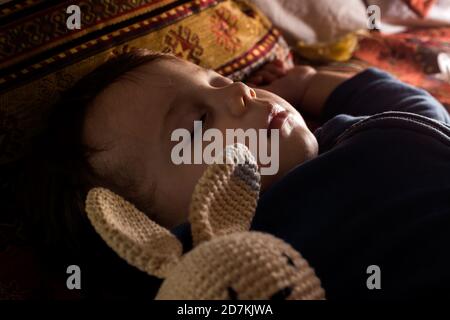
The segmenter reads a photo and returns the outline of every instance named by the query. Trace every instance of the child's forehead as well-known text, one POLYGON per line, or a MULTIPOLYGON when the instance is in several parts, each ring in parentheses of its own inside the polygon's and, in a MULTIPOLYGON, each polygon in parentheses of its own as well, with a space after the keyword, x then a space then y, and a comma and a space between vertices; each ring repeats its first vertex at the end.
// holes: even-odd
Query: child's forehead
POLYGON ((191 78, 197 75, 202 72, 206 72, 206 70, 202 67, 190 62, 174 56, 167 56, 145 64, 131 72, 135 72, 140 74, 148 79, 158 77, 160 78, 156 78, 162 82, 166 79, 170 79, 174 80, 181 79, 186 77, 191 78))
POLYGON ((130 104, 145 104, 150 97, 153 102, 166 103, 173 98, 173 93, 183 88, 185 84, 189 83, 202 72, 207 70, 194 64, 173 56, 167 56, 144 64, 124 74, 111 84, 101 93, 95 99, 94 104, 108 106, 125 103, 130 104))

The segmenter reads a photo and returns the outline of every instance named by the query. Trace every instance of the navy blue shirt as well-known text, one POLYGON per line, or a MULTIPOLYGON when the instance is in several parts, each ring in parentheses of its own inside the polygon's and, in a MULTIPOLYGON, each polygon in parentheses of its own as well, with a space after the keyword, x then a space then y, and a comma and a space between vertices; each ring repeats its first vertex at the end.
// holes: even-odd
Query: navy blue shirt
MULTIPOLYGON (((450 117, 442 105, 426 92, 398 81, 385 72, 371 68, 342 83, 328 98, 323 111, 328 122, 314 132, 319 144, 319 156, 295 168, 261 195, 251 229, 270 233, 288 242, 304 256, 315 270, 326 292, 327 299, 396 299, 449 297, 450 279, 450 117), (377 265, 381 272, 381 290, 369 290, 367 286, 367 267, 377 265)), ((188 225, 183 225, 173 231, 186 245, 185 250, 190 249, 190 234, 188 225)))
POLYGON ((328 121, 314 133, 319 143, 319 156, 296 167, 261 196, 251 229, 270 233, 288 242, 307 259, 321 280, 328 299, 393 299, 449 296, 450 276, 450 118, 444 107, 426 92, 398 81, 388 74, 376 69, 368 69, 340 85, 328 98, 324 111, 328 121), (369 290, 366 283, 369 276, 366 269, 371 265, 378 265, 381 271, 381 290, 369 290))

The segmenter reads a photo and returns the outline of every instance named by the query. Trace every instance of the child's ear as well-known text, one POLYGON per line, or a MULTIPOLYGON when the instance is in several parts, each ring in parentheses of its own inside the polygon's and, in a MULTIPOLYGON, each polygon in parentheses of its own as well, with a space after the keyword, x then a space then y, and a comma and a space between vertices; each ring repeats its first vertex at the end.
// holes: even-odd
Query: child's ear
POLYGON ((86 212, 91 223, 96 231, 103 239, 116 253, 130 264, 147 273, 161 278, 165 278, 173 267, 178 263, 182 253, 182 245, 176 237, 168 230, 155 223, 143 213, 136 209, 133 205, 114 193, 104 188, 94 188, 89 191, 86 201, 86 212))
POLYGON ((214 164, 209 166, 197 184, 194 191, 191 202, 189 219, 191 224, 193 242, 194 246, 213 237, 232 233, 240 231, 248 231, 255 211, 260 189, 260 176, 256 160, 246 146, 239 144, 227 146, 224 153, 224 164, 214 164))

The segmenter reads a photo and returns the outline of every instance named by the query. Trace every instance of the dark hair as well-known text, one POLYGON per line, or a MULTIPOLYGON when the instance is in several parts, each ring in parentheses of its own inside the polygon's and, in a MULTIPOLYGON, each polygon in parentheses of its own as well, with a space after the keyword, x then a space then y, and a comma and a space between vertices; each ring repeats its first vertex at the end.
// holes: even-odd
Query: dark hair
POLYGON ((46 250, 79 254, 86 234, 92 231, 87 222, 84 211, 84 203, 88 190, 95 186, 103 186, 117 191, 114 185, 109 181, 102 180, 94 171, 87 160, 90 155, 97 150, 83 144, 82 137, 82 129, 87 111, 92 104, 96 96, 126 73, 144 64, 169 55, 165 53, 157 53, 144 49, 134 49, 111 57, 103 64, 77 82, 73 87, 64 93, 52 109, 46 130, 37 138, 32 151, 28 156, 21 177, 21 187, 18 193, 18 200, 22 215, 22 229, 26 237, 46 250))

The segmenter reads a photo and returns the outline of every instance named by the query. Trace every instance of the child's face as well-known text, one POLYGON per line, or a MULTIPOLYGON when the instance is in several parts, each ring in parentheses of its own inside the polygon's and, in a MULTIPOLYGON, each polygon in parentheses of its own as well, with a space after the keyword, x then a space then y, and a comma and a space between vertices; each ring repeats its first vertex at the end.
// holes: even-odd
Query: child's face
POLYGON ((253 91, 242 83, 235 83, 211 70, 207 70, 180 59, 170 57, 160 59, 136 68, 112 84, 97 97, 86 118, 84 132, 85 142, 91 146, 106 149, 96 154, 89 160, 100 175, 117 177, 132 181, 135 193, 152 202, 151 206, 158 222, 167 227, 172 227, 186 221, 191 195, 198 180, 206 168, 205 164, 187 164, 175 165, 171 158, 172 148, 179 142, 171 141, 171 134, 175 129, 184 128, 192 131, 195 120, 204 120, 203 129, 218 128, 225 138, 225 129, 267 129, 271 110, 278 107, 285 109, 290 114, 289 125, 280 128, 279 143, 279 172, 274 176, 262 176, 262 184, 263 190, 295 166, 317 155, 317 143, 313 134, 309 131, 300 115, 291 105, 281 98, 266 91, 257 89, 253 91))

